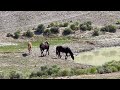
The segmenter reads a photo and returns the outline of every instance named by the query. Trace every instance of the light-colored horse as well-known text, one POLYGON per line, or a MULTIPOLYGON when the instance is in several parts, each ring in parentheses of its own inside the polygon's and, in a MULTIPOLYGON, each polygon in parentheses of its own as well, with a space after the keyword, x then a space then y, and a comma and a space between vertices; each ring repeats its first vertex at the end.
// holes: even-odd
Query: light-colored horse
POLYGON ((29 54, 31 54, 32 48, 32 43, 30 42, 28 42, 28 50, 29 54))

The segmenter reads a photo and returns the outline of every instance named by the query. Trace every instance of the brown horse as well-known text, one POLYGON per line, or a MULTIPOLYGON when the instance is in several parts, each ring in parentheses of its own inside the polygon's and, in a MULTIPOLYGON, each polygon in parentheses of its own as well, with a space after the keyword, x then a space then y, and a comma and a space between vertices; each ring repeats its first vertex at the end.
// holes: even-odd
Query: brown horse
POLYGON ((28 42, 28 50, 29 54, 31 54, 32 48, 32 43, 30 42, 28 42))
POLYGON ((42 42, 39 47, 40 47, 41 52, 41 56, 44 56, 43 51, 44 53, 45 48, 46 50, 46 52, 45 57, 47 54, 47 52, 49 56, 49 44, 46 40, 46 42, 42 42))

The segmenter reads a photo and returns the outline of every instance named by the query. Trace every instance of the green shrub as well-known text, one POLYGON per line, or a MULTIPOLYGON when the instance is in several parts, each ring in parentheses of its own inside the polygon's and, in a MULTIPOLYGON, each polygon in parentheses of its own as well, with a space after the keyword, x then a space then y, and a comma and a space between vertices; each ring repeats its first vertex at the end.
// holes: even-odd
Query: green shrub
POLYGON ((104 32, 108 32, 115 33, 116 31, 116 27, 112 25, 107 25, 109 26, 102 27, 100 31, 104 32))
POLYGON ((26 31, 28 32, 23 33, 24 36, 29 37, 33 37, 34 35, 34 33, 29 30, 26 31))
POLYGON ((100 74, 104 74, 105 72, 105 68, 101 66, 97 67, 97 72, 100 74))
POLYGON ((53 23, 54 22, 50 23, 50 25, 48 26, 53 27, 56 25, 53 23))
POLYGON ((19 30, 14 33, 14 38, 17 39, 20 37, 20 31, 19 30))
POLYGON ((70 75, 70 71, 66 69, 65 70, 61 70, 59 73, 60 76, 69 76, 70 75))
POLYGON ((76 28, 75 24, 71 24, 70 27, 72 30, 76 30, 76 28))
POLYGON ((69 23, 67 22, 66 21, 63 25, 63 27, 68 27, 69 23))
POLYGON ((69 28, 65 28, 65 29, 62 33, 62 35, 68 35, 72 33, 72 30, 69 28))
POLYGON ((41 66, 41 71, 45 71, 49 69, 48 68, 47 66, 41 66))
POLYGON ((116 22, 116 24, 120 24, 120 20, 116 22))
POLYGON ((0 73, 0 79, 4 79, 4 74, 2 73, 0 73))
POLYGON ((45 26, 42 24, 38 25, 38 26, 36 30, 36 32, 40 34, 44 32, 45 26))
POLYGON ((79 26, 79 22, 75 22, 75 26, 79 26))
POLYGON ((77 75, 86 74, 86 70, 84 69, 78 69, 75 71, 75 75, 77 75))
POLYGON ((43 34, 44 36, 48 36, 52 34, 51 33, 50 29, 46 29, 43 34))
POLYGON ((94 30, 92 36, 99 36, 99 30, 94 30))
POLYGON ((60 70, 60 69, 57 65, 53 65, 52 67, 47 70, 48 75, 52 75, 57 76, 60 70))
POLYGON ((81 24, 80 25, 80 30, 84 31, 89 30, 89 31, 94 28, 90 25, 92 25, 92 22, 88 21, 89 22, 85 22, 81 24))
POLYGON ((29 76, 29 78, 36 77, 38 76, 37 72, 32 72, 29 76))
POLYGON ((93 68, 89 68, 89 73, 93 74, 97 73, 97 68, 95 67, 91 67, 93 68))
POLYGON ((11 71, 9 75, 9 78, 12 79, 22 79, 22 75, 18 73, 15 71, 11 71))
POLYGON ((59 28, 57 27, 52 27, 50 30, 52 34, 58 34, 59 32, 59 28))
POLYGON ((86 25, 92 25, 92 22, 90 21, 85 22, 86 25))

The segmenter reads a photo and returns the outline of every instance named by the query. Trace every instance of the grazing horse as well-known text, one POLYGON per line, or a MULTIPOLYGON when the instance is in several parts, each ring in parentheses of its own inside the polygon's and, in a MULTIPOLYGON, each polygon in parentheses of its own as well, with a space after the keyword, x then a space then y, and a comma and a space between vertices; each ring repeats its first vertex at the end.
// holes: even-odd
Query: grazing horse
POLYGON ((28 42, 28 50, 29 54, 31 54, 32 48, 32 43, 30 42, 28 42))
POLYGON ((41 52, 41 56, 44 56, 43 51, 44 53, 45 48, 46 49, 46 53, 45 57, 47 54, 47 52, 49 56, 49 44, 46 40, 46 42, 42 42, 39 47, 40 47, 41 52))
POLYGON ((56 56, 57 54, 60 59, 61 57, 60 52, 62 52, 66 54, 65 58, 66 60, 68 56, 68 52, 73 60, 74 60, 74 56, 70 48, 69 47, 57 46, 56 49, 56 56))

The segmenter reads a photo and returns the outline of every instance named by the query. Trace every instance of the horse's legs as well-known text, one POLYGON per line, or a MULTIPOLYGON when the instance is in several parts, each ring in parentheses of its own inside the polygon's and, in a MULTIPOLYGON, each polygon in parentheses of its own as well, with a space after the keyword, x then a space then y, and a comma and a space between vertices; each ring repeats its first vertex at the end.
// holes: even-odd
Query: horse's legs
POLYGON ((28 50, 29 52, 29 56, 31 53, 31 48, 29 48, 28 50))
POLYGON ((66 54, 65 58, 66 60, 68 56, 66 52, 66 54))
POLYGON ((49 54, 49 49, 47 50, 48 52, 48 56, 49 54))
POLYGON ((61 57, 60 52, 58 52, 58 55, 60 59, 61 57))
POLYGON ((43 56, 43 50, 41 50, 41 56, 43 56))

